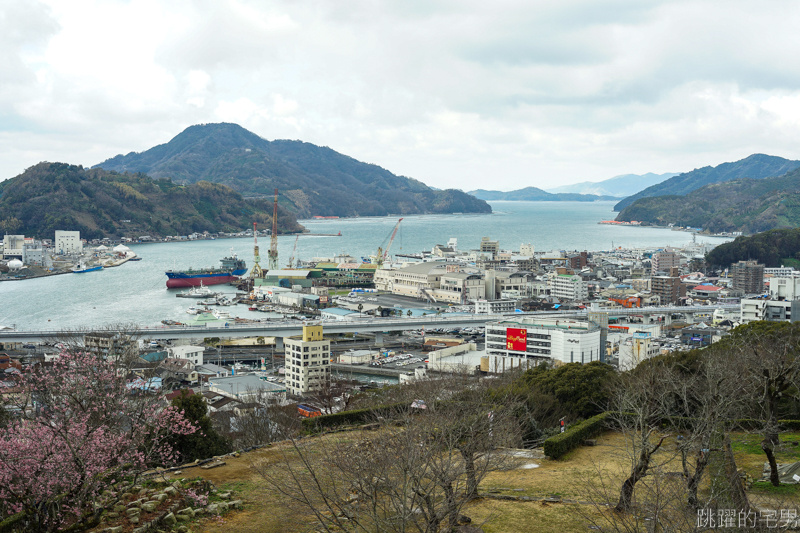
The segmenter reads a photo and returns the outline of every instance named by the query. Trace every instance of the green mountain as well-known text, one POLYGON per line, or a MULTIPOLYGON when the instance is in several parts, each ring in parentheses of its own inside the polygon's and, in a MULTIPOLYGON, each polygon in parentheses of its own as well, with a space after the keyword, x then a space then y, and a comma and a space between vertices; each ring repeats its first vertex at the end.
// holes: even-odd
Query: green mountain
POLYGON ((728 181, 741 178, 748 178, 759 179, 780 176, 790 171, 800 167, 800 162, 762 154, 755 154, 739 161, 721 164, 715 167, 708 166, 678 175, 652 186, 624 199, 615 205, 614 210, 621 211, 639 198, 669 195, 677 195, 684 196, 706 185, 728 181))
POLYGON ((191 126, 167 143, 143 152, 117 156, 95 166, 117 171, 143 172, 156 178, 167 178, 182 184, 191 184, 203 180, 226 185, 247 196, 271 196, 275 188, 279 189, 282 204, 300 217, 321 216, 377 216, 395 214, 470 212, 490 213, 491 206, 458 190, 434 190, 416 180, 396 175, 376 165, 363 163, 330 149, 299 141, 283 140, 268 141, 235 124, 222 123, 191 126))
POLYGON ((655 225, 674 224, 680 226, 699 227, 711 232, 734 231, 753 233, 779 228, 791 228, 800 226, 800 168, 778 178, 750 179, 740 179, 707 185, 686 196, 675 195, 641 198, 622 210, 616 218, 619 222, 636 220, 655 225))
POLYGON ((619 197, 583 194, 567 193, 560 193, 554 194, 535 187, 527 187, 522 189, 508 192, 478 189, 468 193, 480 199, 490 201, 496 200, 509 201, 588 201, 611 200, 617 200, 619 197))
POLYGON ((768 267, 791 266, 800 267, 800 228, 771 230, 748 237, 737 237, 734 241, 717 246, 707 254, 706 261, 712 265, 727 268, 732 264, 744 260, 756 260, 768 267))
MULTIPOLYGON (((270 227, 273 204, 268 200, 247 200, 227 186, 202 181, 188 186, 180 185, 165 179, 155 180, 143 174, 122 174, 101 169, 90 169, 62 163, 39 163, 13 179, 0 182, 0 233, 19 233, 40 238, 54 238, 54 230, 79 230, 84 238, 149 235, 154 236, 185 235, 195 232, 231 232, 249 229, 255 221, 263 228, 270 227)), ((293 214, 279 207, 279 227, 282 233, 303 231, 293 214)))

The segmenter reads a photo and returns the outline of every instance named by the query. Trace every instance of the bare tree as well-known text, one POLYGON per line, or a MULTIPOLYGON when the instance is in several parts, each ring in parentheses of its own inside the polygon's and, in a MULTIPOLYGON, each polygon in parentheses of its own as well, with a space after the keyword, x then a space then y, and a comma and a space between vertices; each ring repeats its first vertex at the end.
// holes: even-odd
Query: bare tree
MULTIPOLYGON (((664 369, 663 377, 668 383, 669 393, 674 399, 668 424, 678 432, 678 449, 681 455, 682 474, 686 484, 687 504, 695 510, 703 507, 698 497, 698 489, 714 454, 726 459, 724 442, 747 406, 746 387, 740 377, 740 370, 731 363, 730 353, 723 350, 708 350, 703 352, 695 352, 674 358, 668 369, 664 369)), ((720 495, 711 490, 708 503, 720 495)))
POLYGON ((800 324, 761 321, 741 326, 732 331, 730 338, 726 344, 735 358, 734 363, 749 387, 755 409, 755 417, 762 421, 761 430, 763 437, 761 445, 770 466, 770 481, 775 487, 780 484, 777 464, 774 453, 775 446, 779 444, 779 431, 778 420, 779 402, 797 391, 800 380, 800 359, 797 352, 800 347, 800 324))
POLYGON ((295 404, 283 404, 275 399, 271 394, 261 390, 256 391, 248 389, 246 395, 249 403, 243 407, 236 408, 233 413, 220 413, 211 418, 218 420, 217 427, 230 438, 236 448, 246 448, 292 438, 298 436, 300 429, 300 423, 298 419, 297 408, 295 404), (224 417, 224 423, 220 421, 224 417))
POLYGON ((634 499, 634 491, 638 482, 648 475, 653 457, 662 446, 668 435, 663 433, 661 429, 663 420, 670 415, 669 402, 669 384, 663 379, 668 367, 660 361, 650 360, 630 372, 621 375, 614 387, 612 395, 612 419, 625 437, 626 449, 630 462, 630 470, 620 490, 615 510, 620 513, 631 511, 634 499))
POLYGON ((488 473, 503 469, 510 457, 498 446, 519 444, 519 438, 511 408, 488 403, 478 390, 471 395, 455 400, 429 404, 427 409, 401 408, 382 419, 378 430, 357 441, 352 433, 321 436, 312 440, 293 441, 293 445, 280 462, 255 465, 255 469, 275 490, 313 515, 325 531, 413 531, 433 533, 456 527, 463 508, 476 495, 479 483, 488 473))

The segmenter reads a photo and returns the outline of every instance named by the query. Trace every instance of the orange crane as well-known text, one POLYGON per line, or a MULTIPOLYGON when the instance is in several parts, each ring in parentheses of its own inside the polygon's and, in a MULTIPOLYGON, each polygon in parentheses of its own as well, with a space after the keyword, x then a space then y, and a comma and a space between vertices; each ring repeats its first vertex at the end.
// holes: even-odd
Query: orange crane
POLYGON ((400 218, 394 228, 388 240, 385 251, 383 249, 383 243, 379 247, 376 256, 376 263, 379 269, 388 257, 391 247, 403 218, 400 218))
POLYGON ((272 228, 270 248, 268 255, 268 270, 279 270, 278 261, 278 245, 277 241, 278 227, 278 189, 275 187, 274 194, 274 207, 272 221, 272 228))

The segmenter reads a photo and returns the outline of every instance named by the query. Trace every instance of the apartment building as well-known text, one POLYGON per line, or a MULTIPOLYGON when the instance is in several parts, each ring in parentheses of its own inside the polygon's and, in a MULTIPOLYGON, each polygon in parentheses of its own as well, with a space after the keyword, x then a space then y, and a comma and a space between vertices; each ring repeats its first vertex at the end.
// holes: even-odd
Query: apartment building
POLYGON ((284 338, 286 368, 285 383, 288 391, 298 396, 311 391, 321 390, 330 383, 330 357, 330 341, 323 338, 323 329, 321 325, 304 325, 302 335, 284 338))
POLYGON ((651 259, 651 275, 655 276, 660 272, 670 272, 670 269, 674 267, 680 267, 680 256, 674 252, 668 251, 654 253, 651 259))
POLYGON ((741 322, 745 323, 762 320, 773 321, 787 321, 791 322, 800 321, 800 300, 772 300, 764 298, 756 299, 742 299, 740 304, 741 316, 741 322))
POLYGON ((514 313, 516 301, 512 299, 500 299, 498 300, 477 300, 474 302, 476 314, 489 314, 514 313))
POLYGON ((755 261, 740 261, 732 266, 733 288, 741 290, 746 294, 764 294, 764 264, 759 264, 755 261))
POLYGON ((500 250, 499 245, 499 241, 493 241, 488 237, 482 237, 479 251, 491 253, 493 258, 497 256, 500 250))
POLYGON ((557 298, 573 300, 582 300, 588 298, 588 287, 586 282, 578 275, 568 275, 560 274, 551 279, 551 295, 557 298))
POLYGON ((182 346, 176 346, 168 349, 170 357, 188 360, 192 362, 196 366, 203 365, 204 361, 203 358, 204 350, 203 346, 184 345, 182 346))
MULTIPOLYGON (((686 287, 682 282, 680 276, 653 276, 651 279, 651 294, 658 296, 660 305, 666 305, 678 303, 681 298, 686 296, 686 287)), ((672 270, 674 274, 677 269, 674 266, 672 270)))

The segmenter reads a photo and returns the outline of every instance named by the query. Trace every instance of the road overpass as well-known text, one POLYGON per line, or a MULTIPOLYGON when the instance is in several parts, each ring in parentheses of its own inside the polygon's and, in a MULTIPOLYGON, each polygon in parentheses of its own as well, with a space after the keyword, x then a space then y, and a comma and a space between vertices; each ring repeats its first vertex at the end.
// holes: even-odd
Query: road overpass
MULTIPOLYGON (((586 316, 587 309, 579 310, 499 314, 435 314, 414 317, 368 318, 345 321, 322 321, 326 333, 376 333, 376 343, 381 343, 383 332, 423 329, 482 327, 485 323, 528 316, 539 317, 565 317, 586 316)), ((156 339, 202 339, 207 337, 238 338, 264 336, 283 338, 302 334, 303 321, 298 320, 285 320, 243 324, 229 324, 198 326, 160 326, 127 328, 130 333, 145 340, 156 339)), ((710 314, 717 308, 729 311, 739 309, 739 304, 722 304, 717 306, 655 307, 620 309, 600 309, 613 317, 665 315, 668 323, 670 315, 680 313, 685 315, 710 314)), ((52 330, 48 331, 22 330, 0 330, 0 342, 35 342, 50 341, 68 335, 85 335, 89 330, 79 331, 52 330)), ((103 331, 103 327, 96 330, 103 331)))

